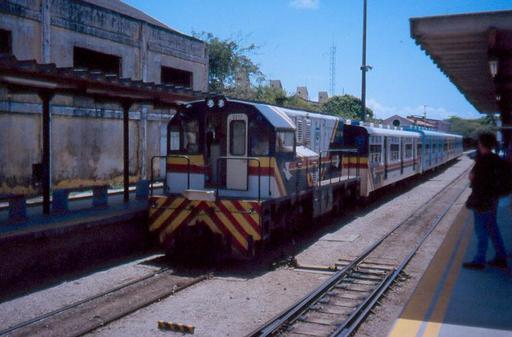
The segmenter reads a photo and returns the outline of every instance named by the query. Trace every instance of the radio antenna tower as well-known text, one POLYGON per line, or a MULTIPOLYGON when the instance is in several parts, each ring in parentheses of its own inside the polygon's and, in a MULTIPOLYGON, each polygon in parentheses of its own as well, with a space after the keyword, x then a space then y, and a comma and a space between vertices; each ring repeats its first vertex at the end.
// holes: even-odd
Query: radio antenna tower
POLYGON ((330 95, 332 98, 335 94, 335 90, 336 82, 335 84, 336 66, 336 47, 333 41, 333 43, 330 48, 330 63, 329 67, 330 77, 329 81, 330 95))

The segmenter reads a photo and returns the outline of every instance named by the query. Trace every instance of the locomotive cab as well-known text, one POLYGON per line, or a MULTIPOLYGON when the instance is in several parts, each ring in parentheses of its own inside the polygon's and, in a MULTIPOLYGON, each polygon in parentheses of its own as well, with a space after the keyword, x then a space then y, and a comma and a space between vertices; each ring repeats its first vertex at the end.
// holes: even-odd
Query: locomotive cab
POLYGON ((267 173, 273 157, 290 161, 295 160, 295 131, 292 121, 286 116, 269 120, 258 110, 249 105, 226 100, 223 96, 185 105, 168 124, 168 155, 166 185, 168 194, 182 194, 188 191, 202 191, 218 197, 241 197, 260 200, 278 195, 276 182, 267 173))

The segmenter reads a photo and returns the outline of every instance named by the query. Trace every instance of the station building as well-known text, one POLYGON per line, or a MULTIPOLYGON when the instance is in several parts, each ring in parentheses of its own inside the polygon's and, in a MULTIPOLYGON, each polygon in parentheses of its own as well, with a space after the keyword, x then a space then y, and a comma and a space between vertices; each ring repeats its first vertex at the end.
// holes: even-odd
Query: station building
MULTIPOLYGON (((55 64, 56 68, 69 67, 110 75, 129 80, 171 85, 196 91, 207 91, 208 58, 206 45, 203 41, 179 32, 138 10, 118 0, 5 0, 0 3, 0 53, 14 55, 17 60, 34 60, 40 64, 55 64)), ((52 98, 52 150, 51 154, 52 176, 52 187, 84 186, 103 182, 115 185, 122 177, 122 123, 118 122, 122 114, 118 105, 99 102, 92 97, 67 96, 59 95, 52 98)), ((0 194, 38 194, 38 187, 34 177, 41 159, 41 100, 35 95, 20 95, 8 91, 0 86, 0 194)), ((157 109, 139 104, 130 109, 130 182, 148 176, 151 156, 165 154, 165 128, 173 109, 157 109)))

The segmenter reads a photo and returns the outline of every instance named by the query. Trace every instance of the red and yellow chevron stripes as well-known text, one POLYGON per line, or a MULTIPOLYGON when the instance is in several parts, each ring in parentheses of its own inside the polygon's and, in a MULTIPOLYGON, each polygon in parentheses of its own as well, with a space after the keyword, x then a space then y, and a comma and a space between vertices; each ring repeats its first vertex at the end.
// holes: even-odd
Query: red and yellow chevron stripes
POLYGON ((158 233, 161 244, 166 239, 170 237, 182 226, 193 226, 199 222, 201 222, 208 226, 213 233, 219 234, 225 237, 231 237, 233 245, 239 252, 245 255, 250 254, 250 240, 255 241, 261 240, 261 221, 260 217, 261 211, 261 206, 259 202, 255 201, 227 200, 218 200, 213 202, 196 200, 189 200, 180 196, 173 197, 161 196, 150 198, 149 221, 149 231, 158 233))

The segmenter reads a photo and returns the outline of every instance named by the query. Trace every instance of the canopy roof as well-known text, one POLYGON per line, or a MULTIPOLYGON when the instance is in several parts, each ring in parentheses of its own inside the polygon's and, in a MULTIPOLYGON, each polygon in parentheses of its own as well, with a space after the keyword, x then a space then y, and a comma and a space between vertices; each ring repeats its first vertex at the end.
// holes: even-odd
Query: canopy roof
POLYGON ((159 105, 175 105, 193 99, 204 97, 204 93, 183 87, 166 84, 159 84, 143 82, 117 76, 75 68, 59 68, 54 64, 40 64, 33 60, 25 61, 20 61, 11 55, 0 54, 0 83, 9 87, 10 89, 36 93, 42 91, 58 94, 68 94, 85 95, 104 100, 138 102, 159 105))
POLYGON ((511 79, 512 75, 512 11, 499 11, 495 12, 488 12, 441 16, 417 18, 410 19, 411 29, 411 35, 425 52, 477 110, 482 113, 494 113, 500 111, 499 100, 510 93, 512 89, 511 79), (494 79, 491 75, 489 60, 498 60, 498 73, 494 79))

